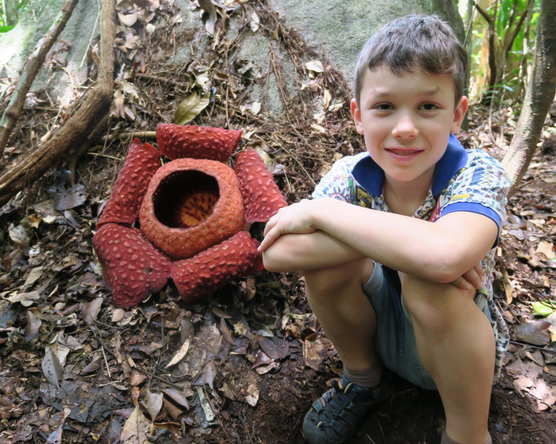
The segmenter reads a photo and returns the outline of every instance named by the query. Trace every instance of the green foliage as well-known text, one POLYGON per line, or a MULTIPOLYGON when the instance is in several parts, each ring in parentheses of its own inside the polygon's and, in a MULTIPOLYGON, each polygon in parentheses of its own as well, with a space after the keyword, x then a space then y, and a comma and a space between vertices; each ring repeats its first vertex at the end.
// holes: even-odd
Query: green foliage
MULTIPOLYGON (((0 34, 3 33, 7 32, 13 28, 13 27, 6 26, 5 20, 5 16, 2 3, 0 0, 0 34), (10 29, 5 29, 8 28, 10 29)), ((18 0, 18 9, 19 13, 23 12, 27 7, 29 3, 29 0, 18 0)))
POLYGON ((487 74, 490 78, 490 87, 477 92, 489 101, 494 98, 515 101, 521 99, 523 94, 529 66, 532 62, 539 16, 540 0, 492 0, 485 12, 489 16, 488 20, 477 11, 472 24, 470 48, 471 52, 471 75, 472 79, 484 78, 487 74), (494 32, 495 54, 487 54, 491 61, 485 64, 485 55, 486 48, 483 44, 484 39, 488 40, 494 32), (493 76, 490 66, 494 62, 496 69, 493 76), (488 22, 492 22, 492 26, 488 27, 488 22))

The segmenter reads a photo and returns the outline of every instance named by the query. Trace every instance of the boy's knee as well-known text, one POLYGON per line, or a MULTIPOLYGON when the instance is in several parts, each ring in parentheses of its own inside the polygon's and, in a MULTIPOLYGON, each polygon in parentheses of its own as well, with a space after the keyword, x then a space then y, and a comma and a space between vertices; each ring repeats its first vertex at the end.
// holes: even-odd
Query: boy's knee
POLYGON ((400 273, 404 306, 411 316, 414 323, 418 323, 422 328, 429 329, 441 333, 446 331, 456 324, 459 319, 465 316, 467 309, 477 309, 473 300, 477 290, 461 290, 451 284, 438 283, 400 273))
POLYGON ((361 286, 365 284, 372 274, 373 268, 373 261, 366 259, 365 260, 357 261, 345 264, 339 266, 322 269, 304 271, 306 286, 310 289, 318 293, 340 291, 351 285, 357 285, 361 286))

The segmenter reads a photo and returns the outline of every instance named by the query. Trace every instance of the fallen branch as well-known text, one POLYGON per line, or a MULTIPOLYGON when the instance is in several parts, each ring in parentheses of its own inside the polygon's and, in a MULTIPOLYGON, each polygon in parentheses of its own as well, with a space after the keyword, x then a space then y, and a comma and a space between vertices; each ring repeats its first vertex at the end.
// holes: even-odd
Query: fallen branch
POLYGON ((23 108, 26 96, 35 78, 44 62, 46 55, 53 45, 65 27, 78 1, 79 0, 67 0, 62 7, 59 15, 57 19, 50 28, 43 39, 40 40, 35 49, 28 59, 22 73, 17 87, 13 94, 11 99, 0 120, 0 156, 4 151, 5 147, 19 117, 23 108))
POLYGON ((54 165, 81 145, 88 134, 95 129, 109 111, 113 92, 114 54, 113 48, 116 30, 114 21, 115 7, 114 0, 102 0, 101 56, 101 62, 96 86, 90 90, 84 103, 56 134, 47 142, 35 150, 21 162, 0 177, 0 207, 8 202, 14 195, 39 178, 54 165))

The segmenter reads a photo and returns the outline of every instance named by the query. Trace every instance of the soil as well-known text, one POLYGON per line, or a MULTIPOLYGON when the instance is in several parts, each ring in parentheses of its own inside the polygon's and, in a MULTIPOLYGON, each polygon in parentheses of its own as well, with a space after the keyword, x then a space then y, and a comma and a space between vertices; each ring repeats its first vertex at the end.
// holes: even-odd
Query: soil
MULTIPOLYGON (((304 297, 302 275, 268 273, 236 281, 196 304, 184 304, 172 284, 137 307, 125 311, 115 306, 101 276, 101 269, 92 247, 95 223, 108 197, 129 145, 131 131, 153 131, 159 122, 173 122, 176 98, 193 93, 197 74, 207 71, 217 98, 192 121, 198 125, 243 129, 250 139, 241 141, 267 152, 271 171, 289 203, 305 198, 335 159, 363 149, 349 118, 349 90, 342 74, 330 68, 315 76, 300 61, 318 56, 327 67, 326 57, 310 48, 261 1, 254 9, 261 19, 260 32, 290 55, 297 67, 298 85, 307 84, 294 99, 282 93, 286 113, 279 117, 243 111, 253 82, 267 82, 237 73, 222 81, 223 61, 233 57, 233 45, 221 34, 213 45, 222 62, 195 59, 187 71, 170 63, 174 45, 185 44, 189 36, 181 35, 169 24, 159 28, 158 40, 140 44, 130 59, 129 53, 118 52, 123 75, 116 84, 121 88, 133 88, 139 94, 116 103, 104 138, 69 172, 64 165, 32 184, 0 210, 0 442, 97 443, 137 442, 178 443, 303 443, 300 427, 306 409, 328 386, 328 380, 341 375, 341 364, 332 345, 324 336, 304 297), (315 130, 315 113, 325 91, 333 92, 333 103, 344 104, 328 111, 315 130), (174 365, 168 365, 186 342, 190 345, 185 358, 174 365), (136 66, 148 67, 143 74, 135 71, 136 66)), ((496 298, 513 333, 501 380, 493 388, 489 425, 494 443, 556 443, 555 391, 556 357, 550 318, 533 316, 533 303, 556 300, 556 266, 545 243, 554 245, 556 233, 556 191, 553 141, 543 135, 542 145, 522 184, 508 205, 508 216, 499 247, 496 298)), ((401 379, 395 379, 395 396, 366 417, 351 443, 438 443, 444 423, 443 407, 437 392, 420 389, 401 379)), ((477 105, 470 115, 468 130, 459 137, 466 147, 480 147, 501 159, 515 126, 510 108, 485 109, 477 105)), ((25 155, 51 127, 59 111, 49 106, 27 108, 1 161, 3 167, 25 155)), ((261 238, 262 225, 251 228, 253 236, 261 238)), ((556 111, 547 118, 547 127, 555 125, 556 111)), ((171 14, 162 7, 155 21, 171 14)), ((280 65, 273 58, 273 72, 280 72, 280 65)), ((42 91, 35 91, 36 98, 48 100, 42 91)), ((130 33, 121 25, 121 39, 130 33)), ((133 31, 142 37, 139 23, 133 31)), ((156 144, 146 132, 143 139, 156 144)))

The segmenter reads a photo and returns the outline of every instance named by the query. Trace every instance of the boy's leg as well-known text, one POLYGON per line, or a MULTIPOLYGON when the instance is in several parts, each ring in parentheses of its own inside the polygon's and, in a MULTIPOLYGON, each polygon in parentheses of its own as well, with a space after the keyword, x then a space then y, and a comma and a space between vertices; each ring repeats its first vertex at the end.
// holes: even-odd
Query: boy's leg
POLYGON ((411 316, 419 356, 425 368, 435 382, 443 402, 447 420, 446 431, 450 438, 458 443, 464 444, 468 443, 479 444, 489 442, 488 417, 494 370, 495 352, 494 334, 487 318, 474 302, 475 290, 463 291, 450 284, 440 284, 400 273, 403 291, 404 306, 411 316))
POLYGON ((362 371, 376 365, 381 369, 373 344, 373 336, 376 325, 376 317, 372 306, 362 288, 372 274, 374 263, 370 260, 361 260, 335 267, 319 270, 305 271, 306 293, 310 305, 326 334, 336 348, 345 368, 354 371, 362 371))

